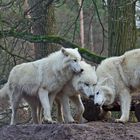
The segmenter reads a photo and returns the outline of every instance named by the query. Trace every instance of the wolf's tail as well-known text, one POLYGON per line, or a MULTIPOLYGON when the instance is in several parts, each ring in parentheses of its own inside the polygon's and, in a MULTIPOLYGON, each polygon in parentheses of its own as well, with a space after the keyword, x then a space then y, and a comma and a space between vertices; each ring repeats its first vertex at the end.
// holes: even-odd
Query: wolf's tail
POLYGON ((7 94, 8 96, 8 89, 9 91, 8 87, 8 83, 7 83, 3 86, 4 87, 0 89, 0 98, 5 97, 7 94))

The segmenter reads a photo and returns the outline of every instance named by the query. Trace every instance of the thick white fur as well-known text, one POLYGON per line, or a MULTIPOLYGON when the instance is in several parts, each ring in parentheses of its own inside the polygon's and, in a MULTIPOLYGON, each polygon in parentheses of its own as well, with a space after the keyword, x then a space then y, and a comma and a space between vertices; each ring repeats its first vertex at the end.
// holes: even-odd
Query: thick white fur
MULTIPOLYGON (((95 72, 95 68, 83 61, 82 60, 79 64, 83 70, 82 72, 78 74, 73 76, 73 77, 63 88, 57 95, 55 100, 57 104, 56 104, 58 108, 58 121, 61 122, 70 123, 76 121, 80 123, 82 123, 84 120, 82 116, 84 111, 84 107, 82 102, 81 100, 81 96, 88 97, 94 95, 93 89, 95 85, 97 82, 97 77, 95 72), (76 108, 76 110, 75 121, 71 114, 69 100, 70 98, 72 102, 73 102, 76 108)), ((36 124, 36 118, 38 118, 39 122, 41 121, 40 114, 37 114, 37 116, 33 115, 35 114, 35 112, 39 106, 36 105, 36 108, 32 108, 33 120, 36 124)), ((28 100, 29 105, 30 104, 34 104, 33 100, 28 100)), ((50 94, 49 98, 53 98, 50 96, 53 94, 50 94)), ((35 102, 37 102, 36 100, 35 102)), ((40 110, 39 112, 41 112, 40 110)))
MULTIPOLYGON (((52 122, 51 114, 51 110, 53 102, 54 99, 56 95, 63 87, 72 77, 74 74, 74 72, 78 72, 77 73, 81 71, 81 66, 80 68, 79 62, 81 59, 81 57, 77 49, 66 49, 62 48, 62 49, 54 53, 53 53, 47 57, 33 62, 25 63, 15 66, 11 71, 8 80, 7 84, 1 89, 2 93, 4 90, 6 94, 8 92, 11 102, 12 111, 11 124, 15 124, 16 122, 16 111, 21 98, 24 97, 28 100, 27 96, 29 95, 30 96, 34 97, 34 96, 38 97, 44 110, 44 119, 49 122, 52 122), (51 94, 51 100, 49 97, 51 94)), ((34 100, 33 97, 32 100, 34 100)))
MULTIPOLYGON (((61 114, 62 116, 62 121, 64 121, 66 123, 73 122, 76 120, 77 122, 82 123, 84 120, 82 116, 84 111, 84 107, 82 102, 81 100, 81 96, 86 97, 93 96, 94 94, 93 89, 95 85, 97 82, 97 77, 95 72, 95 68, 83 61, 80 62, 81 67, 83 70, 84 71, 80 73, 82 74, 76 75, 74 75, 73 79, 67 83, 61 92, 56 96, 58 101, 57 102, 59 101, 61 106, 61 111, 60 110, 57 112, 60 112, 58 115, 60 118, 59 122, 61 119, 61 114), (76 108, 76 111, 75 120, 73 118, 70 111, 69 98, 73 102, 76 108)), ((60 109, 59 107, 58 109, 60 109)))
POLYGON ((130 107, 131 101, 131 93, 133 93, 135 91, 140 89, 140 49, 136 49, 127 52, 123 55, 119 57, 114 57, 108 58, 101 63, 98 67, 96 72, 98 79, 98 83, 96 87, 95 88, 95 95, 94 100, 95 104, 104 105, 111 105, 114 101, 117 96, 120 98, 121 108, 122 115, 121 115, 120 119, 117 119, 116 122, 127 122, 129 118, 130 107))

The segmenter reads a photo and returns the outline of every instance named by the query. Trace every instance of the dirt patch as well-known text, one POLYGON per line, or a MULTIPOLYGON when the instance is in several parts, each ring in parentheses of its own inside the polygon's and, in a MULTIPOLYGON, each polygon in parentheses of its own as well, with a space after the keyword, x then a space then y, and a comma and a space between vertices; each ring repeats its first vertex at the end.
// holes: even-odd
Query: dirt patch
POLYGON ((21 125, 9 126, 11 125, 3 126, 0 130, 0 140, 123 140, 140 140, 140 123, 128 123, 124 125, 125 124, 116 123, 96 122, 89 122, 91 123, 81 124, 53 124, 33 125, 21 125))

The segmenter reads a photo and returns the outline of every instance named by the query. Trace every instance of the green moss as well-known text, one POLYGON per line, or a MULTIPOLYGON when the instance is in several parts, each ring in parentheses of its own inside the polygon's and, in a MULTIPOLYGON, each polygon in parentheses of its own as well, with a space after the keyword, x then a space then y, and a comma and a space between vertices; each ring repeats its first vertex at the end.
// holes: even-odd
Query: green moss
POLYGON ((39 35, 35 35, 28 33, 21 33, 11 30, 10 31, 6 31, 0 32, 0 38, 7 37, 13 37, 21 39, 34 43, 42 43, 40 42, 55 43, 61 45, 66 48, 78 48, 80 53, 81 54, 83 58, 87 59, 89 61, 96 62, 94 63, 99 63, 104 59, 106 58, 102 56, 100 56, 84 48, 82 48, 75 44, 70 42, 70 41, 67 40, 58 36, 49 36, 39 35))

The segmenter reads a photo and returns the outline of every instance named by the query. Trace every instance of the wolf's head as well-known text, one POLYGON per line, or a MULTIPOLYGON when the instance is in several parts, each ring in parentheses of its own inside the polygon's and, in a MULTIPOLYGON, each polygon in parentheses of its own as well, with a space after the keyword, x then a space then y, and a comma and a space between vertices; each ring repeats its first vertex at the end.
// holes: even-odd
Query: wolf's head
POLYGON ((82 71, 81 67, 79 63, 81 60, 81 56, 79 52, 78 53, 78 48, 73 49, 69 48, 61 48, 61 50, 63 54, 64 58, 63 63, 64 64, 63 67, 68 67, 73 71, 77 73, 81 72, 82 71))
POLYGON ((82 62, 81 60, 80 65, 83 70, 82 72, 77 75, 74 76, 73 81, 73 87, 74 87, 76 91, 80 92, 81 95, 85 97, 93 96, 94 94, 93 89, 97 82, 97 78, 95 70, 95 67, 92 66, 83 61, 82 62))
POLYGON ((112 104, 114 102, 115 98, 115 94, 114 81, 110 78, 106 78, 101 82, 100 82, 95 86, 94 101, 95 105, 101 105, 99 106, 105 105, 107 106, 112 104))

